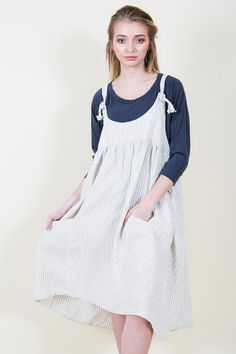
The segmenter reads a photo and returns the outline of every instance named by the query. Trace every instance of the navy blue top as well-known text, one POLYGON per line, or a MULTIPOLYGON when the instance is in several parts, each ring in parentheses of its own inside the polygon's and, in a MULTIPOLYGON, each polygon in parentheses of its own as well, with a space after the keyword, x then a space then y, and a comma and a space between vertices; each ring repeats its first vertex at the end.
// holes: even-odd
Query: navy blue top
MULTIPOLYGON (((168 100, 170 100, 177 112, 167 113, 168 102, 165 102, 166 108, 166 122, 165 126, 167 138, 170 146, 170 153, 169 158, 164 165, 160 173, 171 179, 174 185, 187 167, 190 153, 190 126, 189 113, 184 88, 182 83, 178 78, 168 75, 165 82, 164 92, 168 100)), ((155 81, 149 90, 143 95, 135 99, 125 99, 118 96, 113 89, 110 81, 108 84, 106 103, 107 111, 109 118, 115 121, 124 122, 137 119, 147 111, 154 103, 160 89, 160 81, 163 74, 159 72, 155 81)), ((97 151, 99 141, 103 126, 103 120, 97 120, 99 104, 103 100, 102 95, 102 87, 94 94, 91 105, 91 142, 93 153, 92 159, 97 151)), ((87 174, 83 177, 86 178, 87 174)))

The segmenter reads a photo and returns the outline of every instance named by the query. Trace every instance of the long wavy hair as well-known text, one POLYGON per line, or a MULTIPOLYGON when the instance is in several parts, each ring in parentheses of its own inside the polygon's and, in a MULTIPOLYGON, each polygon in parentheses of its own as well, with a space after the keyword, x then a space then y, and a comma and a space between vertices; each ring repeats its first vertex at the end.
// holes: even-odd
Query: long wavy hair
POLYGON ((155 39, 157 36, 158 28, 154 23, 152 17, 147 13, 141 9, 135 6, 126 5, 121 8, 111 17, 109 25, 107 30, 108 36, 108 41, 106 47, 106 60, 108 61, 108 65, 111 79, 112 80, 116 79, 120 74, 120 63, 113 50, 111 45, 113 40, 114 32, 114 27, 115 23, 123 20, 127 20, 141 23, 146 26, 150 42, 149 48, 146 54, 144 62, 145 64, 145 68, 147 72, 157 73, 160 72, 157 57, 157 53, 155 39))

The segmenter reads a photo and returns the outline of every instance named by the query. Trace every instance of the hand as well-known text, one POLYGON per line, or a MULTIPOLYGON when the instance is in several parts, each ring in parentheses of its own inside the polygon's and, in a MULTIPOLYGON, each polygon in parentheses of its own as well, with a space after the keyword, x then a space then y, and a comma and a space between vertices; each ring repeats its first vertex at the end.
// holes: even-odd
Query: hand
POLYGON ((151 200, 147 198, 143 198, 143 199, 128 211, 124 220, 124 224, 126 223, 128 219, 131 214, 146 221, 147 221, 153 216, 154 212, 153 212, 155 205, 155 203, 151 201, 151 200))
POLYGON ((45 228, 46 230, 51 229, 53 221, 58 220, 60 220, 64 214, 67 212, 64 210, 60 209, 48 215, 48 218, 46 224, 46 228, 45 228))

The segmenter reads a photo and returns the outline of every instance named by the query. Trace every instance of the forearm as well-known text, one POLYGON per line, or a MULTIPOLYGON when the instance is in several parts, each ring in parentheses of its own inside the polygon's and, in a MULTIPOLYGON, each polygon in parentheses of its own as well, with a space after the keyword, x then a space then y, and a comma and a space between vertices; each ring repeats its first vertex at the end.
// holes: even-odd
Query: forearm
POLYGON ((81 194, 81 190, 83 186, 84 180, 85 180, 84 177, 76 189, 72 194, 65 202, 61 207, 60 209, 66 212, 75 204, 79 201, 81 194))
POLYGON ((153 185, 150 190, 144 198, 143 201, 145 201, 149 204, 155 206, 156 204, 160 199, 173 185, 173 181, 166 176, 164 175, 160 175, 159 177, 153 185))

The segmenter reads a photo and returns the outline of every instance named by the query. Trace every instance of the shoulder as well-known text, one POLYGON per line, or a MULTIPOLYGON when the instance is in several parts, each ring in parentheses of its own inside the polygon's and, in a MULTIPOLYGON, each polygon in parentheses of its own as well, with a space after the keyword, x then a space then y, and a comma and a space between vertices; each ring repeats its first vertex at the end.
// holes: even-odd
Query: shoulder
POLYGON ((171 75, 167 75, 166 77, 164 91, 167 97, 171 102, 176 104, 178 106, 184 102, 185 100, 186 102, 186 96, 184 87, 183 83, 181 79, 171 75))
POLYGON ((164 90, 166 94, 168 93, 172 95, 177 93, 183 91, 184 89, 182 81, 178 78, 174 76, 168 74, 166 77, 165 84, 165 88, 164 90))
POLYGON ((91 103, 92 107, 96 107, 99 106, 99 105, 102 100, 102 88, 100 88, 96 91, 95 92, 94 94, 93 94, 91 103))

